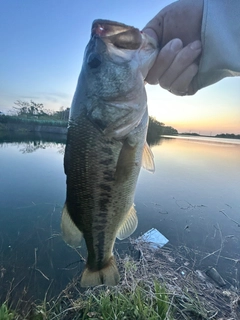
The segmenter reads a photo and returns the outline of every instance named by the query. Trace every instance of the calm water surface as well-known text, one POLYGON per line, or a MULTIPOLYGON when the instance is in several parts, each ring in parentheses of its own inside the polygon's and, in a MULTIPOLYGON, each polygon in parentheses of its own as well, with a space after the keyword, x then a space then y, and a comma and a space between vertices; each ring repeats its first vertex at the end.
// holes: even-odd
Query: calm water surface
MULTIPOLYGON (((176 138, 164 137, 152 149, 155 157, 156 171, 153 175, 142 169, 136 191, 135 202, 140 224, 132 237, 137 237, 154 226, 169 239, 169 245, 181 248, 191 248, 195 255, 195 267, 203 271, 210 265, 216 267, 229 285, 239 288, 240 234, 240 140, 234 140, 210 138, 176 138)), ((60 223, 61 211, 65 198, 65 176, 63 170, 63 155, 65 144, 65 137, 43 135, 32 137, 2 137, 0 142, 0 297, 4 302, 7 293, 11 292, 12 299, 22 297, 35 299, 42 298, 47 290, 50 296, 58 294, 77 273, 81 272, 84 264, 83 259, 86 255, 85 250, 79 251, 73 250, 64 243, 60 234, 60 223)), ((120 252, 123 247, 119 240, 115 246, 120 252)))

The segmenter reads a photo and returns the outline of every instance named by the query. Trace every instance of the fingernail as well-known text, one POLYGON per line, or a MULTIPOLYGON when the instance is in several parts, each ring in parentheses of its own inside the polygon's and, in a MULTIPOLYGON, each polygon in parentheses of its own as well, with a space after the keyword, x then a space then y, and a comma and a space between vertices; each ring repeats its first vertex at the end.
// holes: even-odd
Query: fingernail
POLYGON ((190 44, 190 48, 193 50, 197 50, 201 48, 201 41, 198 40, 194 41, 194 42, 190 44))
POLYGON ((156 33, 153 29, 147 28, 145 29, 143 29, 142 32, 146 33, 146 34, 154 39, 158 42, 159 41, 156 33))
POLYGON ((181 40, 179 39, 175 39, 171 41, 171 45, 170 46, 171 50, 176 51, 180 50, 181 48, 182 50, 183 45, 181 40))

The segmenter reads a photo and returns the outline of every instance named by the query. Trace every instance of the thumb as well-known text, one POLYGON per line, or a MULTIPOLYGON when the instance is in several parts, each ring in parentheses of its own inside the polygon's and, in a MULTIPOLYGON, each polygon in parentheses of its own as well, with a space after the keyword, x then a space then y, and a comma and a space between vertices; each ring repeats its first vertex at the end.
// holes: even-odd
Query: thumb
POLYGON ((160 45, 162 41, 163 29, 163 18, 161 14, 159 12, 153 19, 149 21, 142 31, 156 40, 159 45, 160 45))

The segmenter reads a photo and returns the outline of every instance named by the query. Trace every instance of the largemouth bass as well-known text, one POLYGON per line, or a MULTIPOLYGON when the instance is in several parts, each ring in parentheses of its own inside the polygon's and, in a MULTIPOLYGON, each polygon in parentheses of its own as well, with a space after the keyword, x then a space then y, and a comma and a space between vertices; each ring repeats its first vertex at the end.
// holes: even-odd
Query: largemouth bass
POLYGON ((119 282, 119 274, 113 254, 113 248, 116 238, 123 239, 129 236, 135 231, 138 222, 133 202, 136 185, 141 165, 153 172, 154 168, 153 156, 146 142, 146 137, 148 122, 147 99, 144 84, 144 80, 156 57, 158 51, 156 41, 135 28, 124 24, 106 20, 95 20, 92 25, 91 38, 85 50, 84 59, 75 94, 71 106, 64 164, 67 181, 66 202, 63 210, 61 226, 64 240, 73 247, 78 247, 84 237, 88 253, 86 267, 82 274, 81 283, 82 287, 104 284, 113 286, 119 282))

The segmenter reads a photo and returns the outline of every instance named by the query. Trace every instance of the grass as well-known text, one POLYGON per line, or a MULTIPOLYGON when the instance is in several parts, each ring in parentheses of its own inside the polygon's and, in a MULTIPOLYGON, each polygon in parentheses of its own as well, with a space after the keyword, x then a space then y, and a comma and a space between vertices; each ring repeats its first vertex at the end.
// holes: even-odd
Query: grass
POLYGON ((147 286, 144 284, 137 284, 134 289, 132 288, 125 289, 115 288, 109 288, 101 286, 94 289, 90 289, 84 294, 80 294, 77 299, 66 299, 66 296, 59 299, 48 302, 44 301, 42 305, 35 306, 34 310, 29 311, 28 315, 20 319, 43 320, 65 320, 69 319, 74 320, 116 320, 120 319, 125 320, 147 320, 166 320, 164 319, 172 320, 172 309, 167 292, 161 284, 154 280, 153 287, 147 286))
POLYGON ((168 296, 164 288, 155 280, 153 290, 149 291, 149 287, 138 284, 133 291, 125 292, 111 292, 111 290, 103 291, 96 295, 92 294, 89 300, 89 304, 81 318, 82 320, 93 319, 113 320, 122 319, 143 320, 147 319, 151 320, 164 319, 171 319, 170 312, 170 305, 168 296))
POLYGON ((7 116, 1 116, 0 119, 0 123, 5 124, 9 123, 13 123, 21 125, 39 125, 52 126, 67 127, 67 121, 56 120, 50 119, 39 119, 27 118, 23 118, 16 116, 11 116, 5 115, 7 116))
POLYGON ((129 256, 120 262, 120 269, 124 276, 122 283, 115 287, 100 286, 88 289, 84 292, 79 292, 79 278, 70 283, 66 289, 61 292, 59 296, 49 300, 47 298, 48 293, 46 292, 45 298, 41 303, 33 304, 27 304, 24 309, 19 304, 17 310, 13 312, 15 316, 11 318, 12 312, 6 307, 7 303, 2 306, 6 315, 5 319, 0 316, 0 320, 4 319, 8 320, 12 319, 16 320, 81 320, 116 320, 120 319, 125 320, 129 319, 134 320, 143 320, 147 319, 152 320, 173 320, 172 314, 174 309, 166 289, 157 279, 152 279, 148 282, 140 280, 136 275, 139 271, 139 267, 129 256))
POLYGON ((4 302, 0 308, 0 320, 14 320, 15 318, 15 313, 13 311, 9 310, 6 304, 4 302))
POLYGON ((118 256, 117 260, 120 273, 122 278, 120 284, 115 287, 98 286, 84 291, 79 286, 79 277, 74 278, 62 292, 56 297, 49 299, 47 290, 43 302, 33 303, 25 302, 25 306, 18 303, 14 311, 10 311, 8 298, 1 308, 0 320, 80 320, 150 320, 179 320, 240 319, 240 299, 236 292, 216 287, 202 274, 200 278, 194 267, 189 259, 187 266, 185 257, 181 255, 180 250, 164 249, 151 250, 147 243, 132 242, 138 257, 137 261, 128 255, 118 256))

